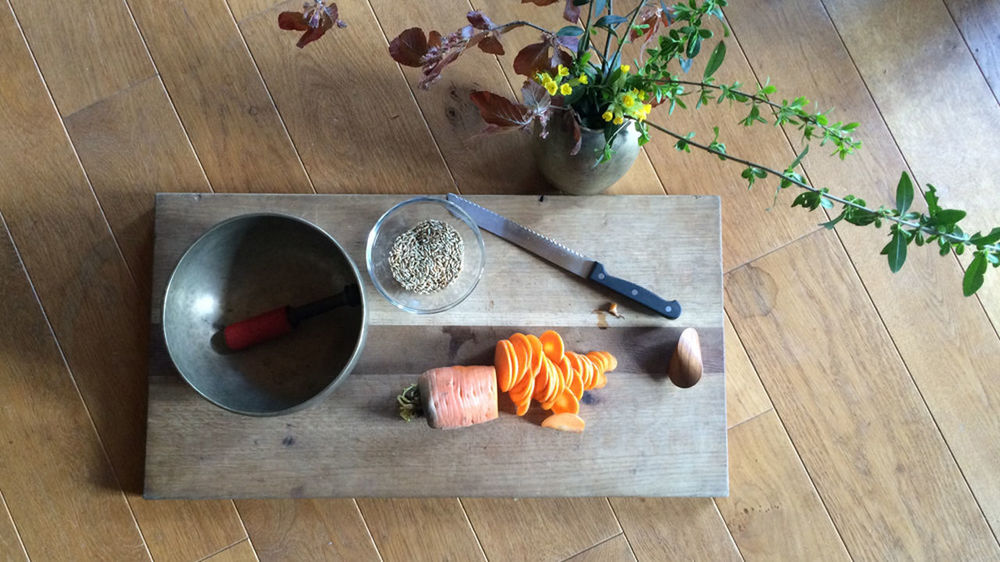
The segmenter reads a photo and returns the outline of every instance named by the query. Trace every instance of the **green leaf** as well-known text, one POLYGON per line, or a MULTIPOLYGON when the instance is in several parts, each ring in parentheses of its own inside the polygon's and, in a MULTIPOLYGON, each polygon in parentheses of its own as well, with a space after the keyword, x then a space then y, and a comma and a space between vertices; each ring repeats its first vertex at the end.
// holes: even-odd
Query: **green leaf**
POLYGON ((936 213, 932 214, 933 221, 936 225, 952 227, 966 216, 966 211, 954 209, 939 209, 936 213))
POLYGON ((611 29, 616 26, 627 21, 624 17, 614 14, 609 14, 601 17, 592 25, 595 27, 601 27, 611 29))
POLYGON ((976 252, 976 256, 972 261, 967 269, 963 278, 963 292, 966 297, 973 295, 984 283, 984 275, 987 268, 987 261, 985 252, 976 252))
POLYGON ((557 31, 556 34, 558 36, 578 36, 583 34, 583 29, 577 26, 566 26, 557 31))
POLYGON ((908 210, 912 203, 914 196, 914 188, 908 172, 904 171, 901 175, 897 188, 896 195, 896 208, 900 215, 904 214, 908 210))
POLYGON ((707 79, 711 77, 720 67, 724 60, 726 53, 726 47, 724 42, 720 40, 720 41, 712 53, 708 61, 704 71, 704 78, 707 79))
POLYGON ((800 164, 802 160, 807 154, 809 150, 809 145, 806 145, 803 149, 797 156, 793 162, 787 167, 789 171, 793 170, 800 164))
POLYGON ((898 272, 901 268, 906 259, 907 247, 908 241, 902 229, 898 228, 894 228, 891 240, 883 249, 881 253, 887 255, 890 269, 894 273, 898 272))
POLYGON ((978 233, 969 238, 971 243, 978 246, 983 245, 991 245, 1000 241, 1000 227, 995 227, 989 234, 985 235, 978 233))
POLYGON ((928 213, 932 216, 941 210, 939 204, 939 200, 936 194, 936 189, 932 184, 927 184, 927 190, 924 196, 928 206, 928 213))

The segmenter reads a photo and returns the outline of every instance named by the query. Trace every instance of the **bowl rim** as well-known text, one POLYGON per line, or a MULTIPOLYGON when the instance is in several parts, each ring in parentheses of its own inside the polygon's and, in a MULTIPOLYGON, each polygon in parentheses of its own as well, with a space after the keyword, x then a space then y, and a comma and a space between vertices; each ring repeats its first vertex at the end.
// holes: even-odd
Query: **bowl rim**
POLYGON ((452 309, 467 299, 478 285, 484 274, 486 263, 485 243, 479 226, 464 209, 443 197, 427 196, 417 196, 409 198, 394 205, 384 212, 369 231, 365 251, 365 262, 369 277, 378 292, 391 304, 404 311, 416 314, 433 314, 442 312, 452 309), (432 309, 420 309, 407 306, 393 298, 385 289, 374 274, 374 266, 372 256, 372 252, 376 237, 386 219, 400 208, 413 204, 427 202, 441 205, 452 214, 467 224, 475 235, 480 252, 481 259, 476 272, 474 281, 465 293, 455 300, 445 305, 432 309))
POLYGON ((256 417, 269 417, 293 413, 313 405, 329 396, 351 373, 359 360, 367 339, 369 314, 368 306, 361 274, 354 261, 341 244, 331 235, 322 228, 310 221, 294 215, 274 212, 254 212, 234 216, 216 223, 199 236, 184 252, 172 270, 163 294, 160 315, 160 326, 168 356, 175 370, 190 388, 207 401, 225 410, 238 414, 256 417), (190 257, 195 248, 218 230, 235 222, 261 218, 274 218, 294 221, 311 228, 327 239, 344 257, 359 287, 362 313, 361 326, 354 348, 347 362, 321 390, 308 399, 284 409, 266 412, 242 410, 222 403, 205 394, 189 378, 174 359, 175 353, 168 336, 166 327, 167 303, 177 274, 181 267, 190 257))

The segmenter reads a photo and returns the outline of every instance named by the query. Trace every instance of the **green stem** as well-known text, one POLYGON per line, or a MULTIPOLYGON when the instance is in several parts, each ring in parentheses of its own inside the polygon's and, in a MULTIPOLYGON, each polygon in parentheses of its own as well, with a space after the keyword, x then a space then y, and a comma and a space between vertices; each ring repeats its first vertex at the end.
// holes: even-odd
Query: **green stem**
POLYGON ((626 43, 631 34, 631 30, 635 20, 640 10, 645 4, 647 0, 642 0, 632 12, 630 20, 623 37, 619 39, 615 55, 612 60, 619 57, 624 44, 626 43))
POLYGON ((590 46, 590 35, 589 31, 593 10, 593 0, 588 3, 588 10, 586 22, 584 28, 584 37, 578 52, 577 57, 581 56, 590 46))
POLYGON ((518 20, 499 26, 499 28, 503 28, 503 32, 505 32, 507 28, 515 26, 525 26, 530 27, 549 35, 555 35, 552 31, 527 21, 522 20, 518 20))
MULTIPOLYGON (((649 121, 644 121, 647 125, 668 135, 678 140, 683 140, 688 144, 708 152, 742 164, 760 169, 809 191, 820 193, 824 197, 850 207, 874 214, 879 214, 877 211, 828 193, 822 193, 821 190, 801 181, 788 177, 776 170, 711 148, 649 121)), ((969 240, 952 234, 943 233, 925 226, 890 215, 879 215, 884 218, 913 229, 919 230, 929 235, 934 235, 948 240, 952 242, 959 242, 969 246, 969 240)), ((987 251, 996 252, 1000 251, 1000 245, 984 246, 987 251)))
MULTIPOLYGON (((611 38, 612 32, 609 26, 606 31, 606 40, 602 57, 602 75, 606 74, 607 70, 607 56, 610 45, 611 38)), ((613 0, 608 0, 608 5, 607 9, 609 15, 613 13, 613 0)))
MULTIPOLYGON (((674 84, 689 85, 718 90, 722 90, 721 86, 701 82, 671 79, 656 83, 667 85, 674 84)), ((764 98, 741 91, 729 89, 733 93, 780 110, 783 106, 764 98)), ((808 115, 799 117, 807 121, 811 124, 819 127, 825 130, 833 130, 828 126, 820 124, 814 117, 808 115)))

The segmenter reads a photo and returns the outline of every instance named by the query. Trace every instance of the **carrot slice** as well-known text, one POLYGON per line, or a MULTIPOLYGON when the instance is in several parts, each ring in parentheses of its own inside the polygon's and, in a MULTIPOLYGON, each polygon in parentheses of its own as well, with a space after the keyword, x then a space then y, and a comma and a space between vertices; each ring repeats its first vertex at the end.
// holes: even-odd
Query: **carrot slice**
POLYGON ((564 356, 558 366, 561 376, 561 390, 568 389, 571 385, 574 373, 574 372, 568 357, 564 356))
POLYGON ((577 415, 572 413, 563 413, 561 414, 554 414, 543 420, 541 426, 563 431, 578 432, 577 433, 584 431, 585 425, 585 421, 577 415))
POLYGON ((530 370, 528 372, 533 376, 537 375, 541 367, 542 358, 544 357, 544 354, 541 342, 538 337, 528 333, 525 337, 528 340, 532 357, 531 358, 530 370))
POLYGON ((494 363, 497 373, 499 390, 504 393, 511 388, 518 369, 516 354, 511 343, 507 340, 499 340, 496 345, 494 363))
POLYGON ((539 402, 543 403, 549 400, 552 392, 552 385, 553 381, 551 376, 547 357, 543 357, 537 381, 542 385, 542 392, 539 393, 539 402))
POLYGON ((546 397, 546 401, 551 401, 562 391, 562 378, 558 368, 547 356, 546 359, 547 376, 549 379, 549 392, 546 397))
POLYGON ((598 376, 593 388, 598 389, 603 388, 607 383, 607 379, 604 373, 602 371, 598 376))
POLYGON ((618 362, 614 355, 607 351, 601 351, 600 353, 604 356, 609 366, 605 371, 613 371, 617 368, 618 362))
POLYGON ((520 416, 524 416, 527 412, 530 406, 530 398, 522 402, 516 404, 516 415, 520 416))
POLYGON ((596 368, 591 360, 585 356, 579 356, 579 359, 583 368, 583 381, 585 390, 590 390, 593 386, 595 372, 596 368))
POLYGON ((606 371, 609 365, 605 363, 606 359, 600 352, 592 351, 586 354, 586 356, 591 359, 601 372, 606 371))
POLYGON ((520 412, 522 403, 529 402, 534 390, 534 377, 525 377, 524 381, 510 391, 510 397, 514 404, 518 406, 518 410, 520 412))
POLYGON ((570 390, 578 400, 582 397, 583 389, 583 384, 582 377, 579 371, 574 371, 569 386, 570 390))
POLYGON ((529 367, 530 357, 530 344, 522 333, 515 333, 509 339, 515 351, 518 362, 518 368, 512 381, 512 386, 516 385, 526 373, 529 367))
POLYGON ((554 414, 567 413, 579 414, 579 402, 573 393, 568 388, 563 390, 555 400, 552 406, 552 411, 554 414))
POLYGON ((539 402, 543 402, 549 391, 548 386, 549 382, 545 373, 546 369, 544 362, 542 368, 535 378, 534 387, 532 398, 533 399, 539 402))
POLYGON ((552 330, 548 330, 541 335, 539 339, 542 345, 543 350, 546 356, 550 358, 554 363, 558 363, 563 357, 565 349, 564 343, 562 337, 556 332, 552 330))

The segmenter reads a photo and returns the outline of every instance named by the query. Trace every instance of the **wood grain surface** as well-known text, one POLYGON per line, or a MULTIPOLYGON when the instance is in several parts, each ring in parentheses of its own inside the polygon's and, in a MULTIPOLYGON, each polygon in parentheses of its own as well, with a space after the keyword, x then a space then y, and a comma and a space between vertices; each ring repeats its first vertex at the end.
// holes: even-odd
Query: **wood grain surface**
MULTIPOLYGON (((984 512, 995 529, 1000 521, 1000 489, 993 484, 996 464, 1000 461, 1000 442, 989 437, 1000 433, 1000 417, 991 414, 995 404, 1000 403, 1000 390, 992 383, 1000 357, 1000 344, 979 301, 946 287, 961 287, 962 271, 953 256, 939 257, 935 251, 913 248, 904 269, 893 275, 880 251, 886 239, 864 229, 844 228, 837 233, 902 358, 984 512), (914 331, 913 318, 934 318, 914 331)), ((794 89, 826 92, 817 102, 823 107, 836 106, 838 119, 849 118, 863 122, 864 148, 845 162, 823 158, 806 158, 805 167, 813 182, 840 186, 870 201, 891 202, 895 197, 895 179, 907 166, 890 131, 882 123, 875 102, 865 93, 864 84, 819 0, 783 4, 780 21, 763 15, 766 1, 750 0, 735 4, 728 12, 733 28, 760 73, 794 89), (806 36, 791 36, 780 31, 789 26, 810 31, 806 36), (836 72, 817 72, 822 63, 836 72)), ((797 145, 799 136, 790 131, 789 135, 797 145)), ((915 206, 925 208, 921 200, 915 206)))
POLYGON ((381 560, 355 501, 351 499, 288 499, 284 500, 240 500, 236 504, 255 550, 264 560, 286 560, 290 562, 327 559, 363 562, 381 560))
POLYGON ((366 226, 401 198, 378 196, 247 196, 164 194, 158 197, 156 255, 146 481, 146 497, 454 496, 726 495, 727 491, 724 410, 723 339, 718 235, 704 235, 718 225, 718 201, 711 198, 647 198, 639 208, 635 198, 584 199, 483 196, 476 201, 574 246, 594 248, 612 271, 681 301, 686 322, 702 331, 706 378, 696 387, 682 391, 664 381, 665 366, 681 330, 675 323, 622 305, 629 315, 613 324, 594 310, 603 303, 599 291, 576 280, 564 286, 566 274, 490 234, 486 239, 487 254, 494 263, 471 297, 458 308, 436 315, 408 315, 378 297, 366 278, 370 326, 366 348, 352 374, 329 401, 285 417, 250 419, 223 411, 200 398, 175 375, 159 345, 159 312, 167 276, 183 251, 202 232, 220 220, 256 209, 293 213, 314 222, 340 241, 356 262, 362 262, 366 226), (581 436, 527 429, 540 420, 540 410, 523 419, 511 416, 448 437, 421 424, 402 426, 394 413, 394 396, 420 372, 434 365, 491 363, 494 343, 516 331, 540 331, 559 326, 570 350, 607 349, 621 358, 611 384, 616 393, 591 392, 584 408, 591 427, 581 436), (631 235, 648 240, 662 237, 666 242, 656 254, 595 233, 591 224, 631 222, 631 235), (544 459, 545 468, 528 479, 495 476, 497 462, 523 467, 544 459), (505 270, 539 282, 529 298, 506 281, 505 270), (587 477, 564 483, 562 476, 584 461, 590 465, 587 477), (434 469, 439 455, 463 461, 434 469), (572 449, 573 455, 552 455, 548 451, 572 449), (626 408, 634 414, 628 419, 617 415, 626 408), (397 353, 401 341, 413 352, 397 353), (638 431, 633 419, 644 419, 638 431))
POLYGON ((83 165, 90 171, 88 176, 126 261, 143 294, 148 295, 151 289, 154 203, 156 191, 198 192, 211 190, 204 173, 159 79, 154 77, 77 112, 65 120, 68 133, 83 165))
MULTIPOLYGON (((0 400, 0 438, 0 458, 0 559, 258 560, 317 558, 483 560, 479 537, 501 537, 524 523, 507 523, 510 498, 380 500, 378 508, 352 512, 350 500, 239 500, 240 514, 230 501, 144 501, 136 495, 140 475, 146 392, 145 330, 149 304, 151 192, 194 191, 276 193, 365 192, 553 193, 534 172, 520 135, 473 139, 482 126, 464 93, 481 88, 507 95, 521 86, 510 59, 539 33, 524 27, 505 36, 506 56, 469 52, 428 92, 414 86, 415 69, 398 69, 387 58, 387 41, 413 24, 448 32, 464 24, 467 10, 482 9, 497 23, 521 17, 553 30, 564 26, 562 2, 543 7, 507 0, 390 3, 341 0, 341 15, 348 24, 301 51, 294 46, 299 34, 276 29, 275 12, 302 7, 294 0, 137 0, 51 3, 13 0, 0 3, 0 204, 17 265, 1 308, 4 321, 27 321, 5 339, 0 392, 19 387, 28 399, 0 400), (341 126, 360 122, 358 96, 391 102, 409 132, 397 138, 341 126), (360 172, 337 177, 338 161, 323 154, 357 154, 361 139, 388 139, 368 150, 404 154, 400 162, 375 157, 366 161, 373 174, 400 180, 362 185, 360 172), (414 169, 409 152, 436 155, 414 169), (192 160, 206 172, 200 184, 192 160)), ((744 277, 747 263, 767 271, 772 283, 730 301, 718 335, 725 334, 727 423, 734 434, 732 495, 716 501, 613 500, 622 533, 583 548, 588 532, 555 542, 576 560, 801 559, 821 546, 829 551, 811 558, 901 558, 998 559, 995 466, 999 464, 996 385, 998 294, 992 270, 979 297, 965 300, 957 290, 966 261, 913 249, 902 272, 892 276, 879 253, 885 234, 840 224, 825 253, 792 242, 815 231, 824 214, 786 208, 794 193, 783 193, 772 210, 773 185, 759 184, 748 193, 736 167, 703 154, 677 153, 672 140, 658 133, 612 194, 684 193, 722 195, 725 267, 744 277), (844 295, 837 291, 850 269, 857 273, 844 295), (823 523, 816 498, 834 524, 823 523)), ((838 193, 856 193, 874 205, 891 205, 899 172, 909 168, 918 184, 934 183, 948 204, 967 209, 974 229, 996 225, 998 161, 989 143, 997 124, 999 8, 992 1, 737 0, 724 9, 733 33, 719 78, 748 85, 769 79, 782 99, 803 95, 845 121, 858 121, 863 148, 843 164, 814 148, 801 169, 809 179, 838 193)), ((731 153, 783 167, 800 145, 795 131, 735 125, 744 113, 723 106, 656 114, 658 124, 710 141, 714 124, 731 153)), ((529 511, 534 519, 594 526, 594 498, 534 500, 529 511)), ((598 316, 582 314, 566 323, 597 330, 598 316)), ((700 78, 707 49, 685 78, 700 78)), ((595 291, 591 305, 605 304, 611 295, 595 291)), ((387 117, 374 109, 365 112, 377 124, 387 117)), ((523 313, 504 324, 524 328, 523 313)), ((153 362, 166 359, 154 340, 153 362)), ((638 0, 617 0, 616 12, 638 0)), ((455 354, 474 351, 467 340, 455 354)), ((448 318, 437 329, 463 323, 448 318)), ((626 231, 616 222, 600 229, 626 231)))
POLYGON ((858 294, 864 290, 834 234, 823 230, 727 275, 726 290, 736 329, 764 382, 784 424, 849 551, 853 556, 873 558, 940 556, 966 558, 988 558, 1000 555, 1000 551, 970 490, 877 315, 858 294), (841 346, 827 346, 829 334, 836 334, 841 346), (843 516, 862 511, 870 515, 865 519, 843 516), (815 292, 822 282, 824 295, 819 299, 815 292), (864 434, 864 442, 846 438, 864 434), (930 527, 938 530, 931 535, 922 531, 930 527))
MULTIPOLYGON (((56 471, 39 474, 67 486, 73 481, 83 490, 106 495, 111 490, 125 490, 130 500, 124 511, 134 529, 136 519, 143 522, 143 535, 137 541, 143 557, 150 553, 184 559, 204 556, 238 540, 243 531, 231 503, 180 504, 170 503, 148 504, 136 495, 142 486, 143 459, 135 452, 143 450, 144 426, 130 421, 145 417, 147 386, 140 374, 145 370, 148 335, 145 329, 147 298, 140 292, 71 145, 9 12, 0 16, 0 39, 4 56, 0 58, 0 104, 3 123, 18 134, 0 135, 0 151, 27 154, 32 160, 0 159, 0 175, 6 179, 0 187, 0 205, 16 246, 63 356, 112 465, 118 481, 93 478, 94 486, 84 485, 89 480, 58 479, 56 471)), ((66 377, 62 367, 47 375, 66 377)), ((130 540, 131 530, 122 532, 125 541, 130 540)), ((75 435, 84 444, 91 436, 75 435)), ((30 408, 21 415, 38 416, 30 408)), ((57 553, 59 543, 49 541, 57 553)), ((16 521, 18 506, 11 508, 16 521)), ((99 548, 87 540, 80 543, 99 548)), ((38 489, 25 484, 23 490, 38 489)))
POLYGON ((374 542, 384 562, 434 562, 442 560, 486 561, 486 557, 463 509, 458 498, 420 499, 357 499, 363 517, 369 522, 374 542))
POLYGON ((395 64, 386 54, 384 40, 366 2, 359 0, 338 3, 340 9, 356 14, 347 28, 329 31, 339 40, 314 43, 311 49, 288 51, 291 36, 274 25, 280 9, 299 9, 301 2, 291 1, 240 22, 241 29, 317 191, 323 193, 363 193, 376 184, 385 193, 439 192, 452 189, 453 183, 441 160, 441 156, 395 64), (419 184, 411 178, 422 178, 419 184))
POLYGON ((488 559, 529 562, 547 560, 560 561, 618 534, 621 530, 606 498, 507 499, 468 498, 461 501, 488 559))
POLYGON ((59 4, 57 17, 51 5, 33 0, 14 0, 11 4, 24 33, 33 46, 32 51, 40 66, 46 84, 61 115, 67 116, 116 92, 153 76, 154 70, 148 53, 135 27, 125 3, 112 0, 69 0, 59 4))
POLYGON ((717 499, 716 503, 745 560, 773 560, 782 557, 783 553, 795 552, 804 560, 850 560, 849 555, 790 440, 784 433, 777 415, 769 411, 733 429, 730 435, 730 455, 733 460, 731 478, 733 488, 741 490, 738 496, 717 499))
POLYGON ((268 91, 226 4, 219 0, 129 0, 129 5, 172 102, 191 140, 214 190, 220 192, 308 193, 314 190, 268 91))
POLYGON ((31 350, 31 362, 0 362, 0 392, 6 404, 22 404, 21 408, 0 407, 0 485, 5 503, 0 516, 0 555, 13 558, 20 547, 11 520, 20 523, 20 539, 32 556, 41 559, 73 558, 90 559, 106 556, 122 560, 149 560, 141 535, 79 395, 68 375, 63 360, 39 307, 7 231, 0 231, 0 294, 4 295, 1 308, 5 321, 0 323, 0 338, 5 354, 21 350, 31 350), (71 534, 50 534, 48 528, 72 528, 84 524, 90 525, 87 540, 80 540, 71 534), (38 501, 36 490, 46 490, 45 501, 38 501), (37 470, 36 462, 45 465, 46 471, 37 470))
POLYGON ((739 550, 726 529, 726 525, 712 500, 701 498, 611 498, 610 501, 635 556, 639 560, 696 560, 735 561, 742 560, 739 550))

